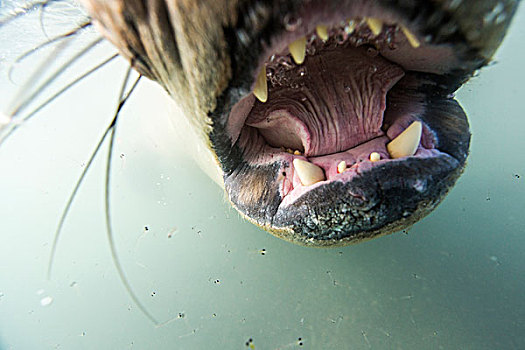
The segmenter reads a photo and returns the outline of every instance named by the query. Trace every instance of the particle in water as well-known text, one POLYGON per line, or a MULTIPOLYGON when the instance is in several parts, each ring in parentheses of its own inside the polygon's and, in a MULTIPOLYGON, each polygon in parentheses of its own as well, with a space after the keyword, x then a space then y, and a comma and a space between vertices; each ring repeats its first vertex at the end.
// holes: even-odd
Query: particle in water
POLYGON ((46 306, 50 305, 53 301, 53 298, 49 296, 47 296, 43 298, 40 301, 40 302, 42 306, 46 306))

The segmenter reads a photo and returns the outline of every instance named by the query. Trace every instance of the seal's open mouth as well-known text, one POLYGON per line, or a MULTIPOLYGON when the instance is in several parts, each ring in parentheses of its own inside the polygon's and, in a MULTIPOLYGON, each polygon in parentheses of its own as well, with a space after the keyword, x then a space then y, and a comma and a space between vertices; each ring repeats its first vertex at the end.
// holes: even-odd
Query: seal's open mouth
POLYGON ((243 148, 245 162, 259 165, 277 162, 284 164, 281 174, 283 206, 291 204, 306 192, 333 181, 347 182, 372 166, 379 166, 393 159, 402 159, 406 157, 432 157, 441 154, 435 147, 436 140, 431 130, 419 120, 418 116, 422 111, 421 101, 413 101, 411 110, 397 110, 393 107, 403 102, 403 84, 398 84, 405 75, 404 69, 399 65, 381 56, 379 50, 393 50, 400 41, 411 41, 412 47, 419 47, 419 42, 407 29, 403 28, 408 37, 395 25, 385 27, 379 19, 352 19, 330 29, 321 25, 317 26, 316 32, 307 34, 308 42, 304 36, 289 44, 286 50, 272 56, 261 68, 253 89, 257 101, 251 96, 246 98, 231 113, 229 123, 230 137, 243 148))
MULTIPOLYGON (((433 209, 461 173, 467 155, 470 135, 465 115, 450 94, 457 84, 448 74, 461 65, 454 46, 431 43, 433 37, 410 30, 405 19, 381 8, 369 8, 356 12, 355 6, 347 9, 320 5, 317 9, 302 8, 296 16, 288 14, 283 17, 283 30, 272 33, 262 47, 257 67, 252 74, 251 94, 247 94, 233 106, 225 124, 225 131, 238 157, 231 167, 224 167, 226 188, 234 205, 251 220, 286 239, 306 244, 324 245, 345 244, 406 227, 433 209)), ((217 151, 220 159, 223 150, 218 146, 217 151)))
POLYGON ((487 63, 502 39, 517 5, 517 1, 315 0, 229 1, 223 4, 210 1, 121 1, 83 0, 100 29, 140 73, 157 81, 181 104, 210 146, 220 165, 228 199, 249 220, 284 239, 307 245, 342 245, 389 233, 409 226, 435 208, 460 175, 467 157, 470 139, 468 120, 452 95, 475 71, 487 63))

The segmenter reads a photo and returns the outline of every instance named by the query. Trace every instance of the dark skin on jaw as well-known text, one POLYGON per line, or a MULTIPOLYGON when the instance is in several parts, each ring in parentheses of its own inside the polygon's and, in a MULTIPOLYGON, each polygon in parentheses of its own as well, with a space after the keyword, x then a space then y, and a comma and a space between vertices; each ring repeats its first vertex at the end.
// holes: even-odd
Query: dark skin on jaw
POLYGON ((83 0, 84 5, 101 33, 114 44, 138 72, 160 84, 183 109, 202 139, 206 149, 233 206, 251 222, 287 241, 310 246, 333 246, 351 244, 407 228, 432 211, 441 201, 462 173, 468 154, 470 135, 467 117, 452 94, 476 71, 488 63, 502 40, 517 6, 517 1, 466 0, 462 1, 253 1, 119 1, 83 0))

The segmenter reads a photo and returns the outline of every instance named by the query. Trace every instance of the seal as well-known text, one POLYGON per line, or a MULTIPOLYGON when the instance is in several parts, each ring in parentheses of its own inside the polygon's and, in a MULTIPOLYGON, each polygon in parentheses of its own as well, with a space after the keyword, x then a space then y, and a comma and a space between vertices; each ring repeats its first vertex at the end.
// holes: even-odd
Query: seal
POLYGON ((394 232, 410 226, 428 214, 440 203, 462 173, 468 156, 470 133, 467 117, 453 93, 478 70, 488 64, 504 36, 518 4, 516 0, 371 1, 367 0, 269 0, 196 1, 190 0, 81 0, 99 33, 109 40, 140 74, 160 84, 181 107, 203 146, 200 156, 208 160, 213 178, 224 188, 231 203, 243 216, 258 226, 285 240, 307 246, 337 246, 351 244, 394 232))

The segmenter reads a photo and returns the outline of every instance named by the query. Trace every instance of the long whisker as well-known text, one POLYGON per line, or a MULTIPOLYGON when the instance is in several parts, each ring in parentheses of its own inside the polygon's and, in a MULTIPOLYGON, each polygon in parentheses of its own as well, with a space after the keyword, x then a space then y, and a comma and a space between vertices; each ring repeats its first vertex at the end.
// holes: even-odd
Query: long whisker
POLYGON ((21 102, 7 114, 13 116, 19 113, 24 109, 37 97, 53 82, 62 74, 66 71, 66 69, 76 62, 81 57, 92 49, 97 45, 105 39, 101 37, 93 41, 85 47, 79 52, 68 60, 41 84, 26 98, 21 102))
MULTIPOLYGON (((70 211, 73 202, 83 181, 95 158, 109 133, 113 128, 119 113, 115 113, 115 115, 99 140, 94 150, 91 154, 69 197, 61 216, 55 232, 48 264, 47 274, 47 278, 51 280, 52 269, 57 249, 59 239, 66 219, 70 211)), ((119 54, 117 54, 105 61, 106 63, 115 58, 119 54)), ((118 100, 121 100, 120 95, 118 100)))
POLYGON ((74 189, 70 195, 68 199, 67 203, 63 211, 55 232, 48 264, 47 275, 47 279, 51 279, 52 269, 56 253, 58 243, 63 227, 66 218, 71 208, 71 206, 83 181, 84 181, 86 175, 101 147, 109 132, 112 129, 113 121, 112 121, 111 125, 106 129, 96 146, 77 181, 74 189))
MULTIPOLYGON (((30 84, 35 82, 39 80, 47 71, 49 67, 49 62, 51 62, 55 59, 65 50, 67 46, 71 43, 72 37, 69 37, 55 46, 53 50, 45 59, 41 61, 40 65, 33 71, 31 75, 26 81, 23 87, 18 92, 12 100, 11 105, 15 105, 18 101, 23 100, 21 104, 28 103, 32 100, 26 98, 24 102, 24 96, 29 88, 30 84)), ((11 117, 15 116, 14 107, 10 107, 8 113, 11 117)))
MULTIPOLYGON (((106 212, 106 217, 107 237, 109 241, 112 257, 120 278, 128 294, 140 310, 150 321, 156 325, 160 324, 144 306, 134 292, 128 280, 125 275, 124 270, 116 252, 116 246, 114 240, 114 236, 111 223, 110 203, 110 189, 111 161, 113 153, 115 130, 116 132, 116 118, 114 118, 114 123, 112 126, 106 166, 105 200, 106 212)), ((135 88, 141 76, 139 76, 127 95, 123 98, 121 100, 117 109, 116 114, 117 115, 135 88)), ((122 87, 121 94, 122 94, 129 78, 129 74, 122 87)))
POLYGON ((88 27, 92 24, 90 19, 86 22, 82 23, 76 28, 68 32, 54 37, 42 43, 26 52, 17 58, 10 67, 8 71, 8 77, 11 82, 12 80, 12 75, 13 71, 19 63, 34 53, 43 48, 58 41, 66 38, 71 37, 77 34, 82 30, 88 27))
POLYGON ((44 16, 45 10, 49 3, 46 3, 42 5, 40 9, 40 13, 39 17, 40 25, 42 31, 45 37, 49 38, 49 37, 44 25, 44 16))
POLYGON ((50 97, 43 102, 38 106, 14 124, 13 123, 11 127, 4 135, 0 135, 0 147, 6 140, 10 136, 24 123, 28 121, 42 109, 72 87, 87 77, 119 56, 119 54, 117 53, 87 71, 66 85, 50 97))
POLYGON ((41 1, 37 1, 26 4, 23 6, 18 7, 14 10, 12 11, 11 15, 6 17, 2 19, 0 19, 0 27, 20 17, 21 17, 30 11, 46 5, 53 2, 59 1, 61 0, 43 0, 41 1))

